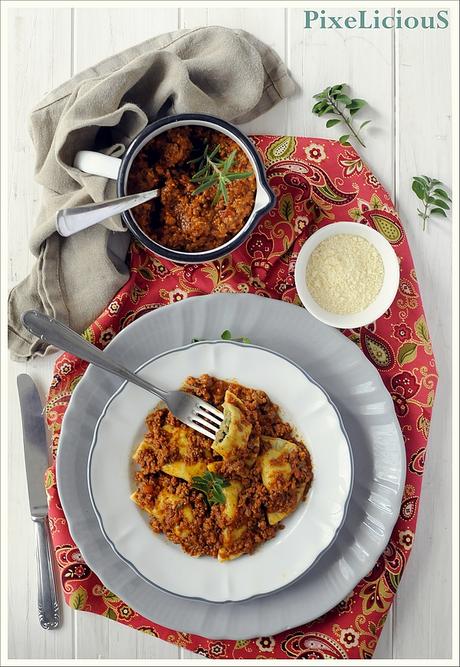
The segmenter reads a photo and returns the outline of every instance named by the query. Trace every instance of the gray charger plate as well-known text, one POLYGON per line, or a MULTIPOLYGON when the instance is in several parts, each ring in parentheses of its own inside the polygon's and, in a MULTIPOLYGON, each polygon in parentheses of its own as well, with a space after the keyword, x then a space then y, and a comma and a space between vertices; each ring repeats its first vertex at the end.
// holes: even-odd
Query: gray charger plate
POLYGON ((405 452, 402 436, 391 399, 377 371, 356 346, 337 331, 319 322, 301 307, 254 295, 216 294, 189 299, 148 313, 119 333, 108 347, 110 353, 132 370, 148 359, 169 349, 189 343, 192 338, 215 339, 227 328, 236 336, 246 336, 255 344, 280 352, 306 370, 327 392, 339 410, 352 446, 355 467, 353 489, 345 521, 333 545, 307 574, 287 588, 268 596, 237 603, 215 604, 173 596, 144 581, 116 555, 102 534, 90 500, 87 484, 87 462, 95 425, 107 402, 123 381, 95 367, 89 368, 75 390, 64 418, 57 460, 57 482, 61 501, 71 533, 85 560, 106 586, 142 615, 164 626, 210 638, 241 639, 277 633, 313 620, 338 604, 371 569, 387 544, 398 515, 405 481, 405 452))

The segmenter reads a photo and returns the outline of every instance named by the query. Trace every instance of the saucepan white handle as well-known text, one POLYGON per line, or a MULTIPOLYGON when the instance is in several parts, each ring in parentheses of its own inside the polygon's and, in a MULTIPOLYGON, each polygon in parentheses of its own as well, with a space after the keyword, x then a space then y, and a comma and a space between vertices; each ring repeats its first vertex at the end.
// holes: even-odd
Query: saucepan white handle
POLYGON ((89 174, 100 176, 114 180, 117 180, 122 160, 118 158, 93 151, 84 150, 77 152, 77 153, 74 159, 74 167, 78 168, 79 170, 89 174))

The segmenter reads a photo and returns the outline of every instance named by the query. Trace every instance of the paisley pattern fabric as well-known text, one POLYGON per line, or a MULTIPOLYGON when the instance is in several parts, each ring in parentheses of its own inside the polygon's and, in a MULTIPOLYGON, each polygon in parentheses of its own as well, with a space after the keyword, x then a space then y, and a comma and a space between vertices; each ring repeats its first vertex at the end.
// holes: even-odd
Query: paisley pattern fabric
MULTIPOLYGON (((412 260, 404 231, 389 196, 355 151, 334 141, 294 137, 254 136, 252 140, 265 161, 270 184, 277 196, 277 206, 264 217, 245 244, 230 256, 204 265, 179 266, 151 255, 142 247, 133 242, 130 252, 131 272, 129 280, 96 321, 84 334, 88 340, 102 348, 122 329, 144 313, 176 301, 213 292, 253 293, 301 305, 294 286, 294 263, 303 243, 318 228, 331 222, 350 220, 373 227, 386 237, 393 246, 400 260, 401 276, 398 294, 390 309, 377 321, 360 329, 342 332, 356 343, 378 370, 392 397, 405 441, 407 456, 407 476, 401 510, 389 544, 373 568, 348 597, 328 613, 312 622, 272 637, 261 637, 242 641, 214 641, 163 627, 139 615, 102 584, 83 561, 76 545, 72 542, 57 492, 54 466, 48 470, 45 481, 49 500, 49 519, 57 562, 66 601, 71 607, 96 613, 211 658, 273 658, 316 659, 371 658, 413 544, 429 427, 437 380, 436 368, 412 260)), ((46 410, 48 424, 53 434, 53 451, 57 449, 63 416, 72 392, 85 370, 86 364, 64 353, 56 362, 46 410)))

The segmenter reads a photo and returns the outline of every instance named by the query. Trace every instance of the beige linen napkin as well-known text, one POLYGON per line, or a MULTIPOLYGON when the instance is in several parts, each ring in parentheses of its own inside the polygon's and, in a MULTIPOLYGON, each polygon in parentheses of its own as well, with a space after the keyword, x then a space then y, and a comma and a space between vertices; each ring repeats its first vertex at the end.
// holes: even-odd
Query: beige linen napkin
POLYGON ((77 331, 83 331, 99 314, 128 278, 129 272, 125 259, 129 236, 118 217, 67 238, 60 237, 55 230, 55 214, 58 209, 104 199, 105 194, 115 196, 114 183, 79 171, 72 166, 76 151, 83 149, 95 149, 119 157, 130 142, 148 123, 161 116, 185 112, 209 113, 234 122, 245 122, 261 114, 294 92, 295 86, 284 65, 273 50, 247 32, 219 27, 206 27, 161 35, 116 55, 77 75, 47 96, 31 114, 31 134, 36 153, 36 179, 43 186, 41 207, 29 247, 38 260, 31 274, 11 291, 9 301, 9 347, 13 358, 25 359, 46 353, 47 344, 37 340, 24 329, 20 319, 21 313, 30 308, 36 308, 68 324, 77 331))

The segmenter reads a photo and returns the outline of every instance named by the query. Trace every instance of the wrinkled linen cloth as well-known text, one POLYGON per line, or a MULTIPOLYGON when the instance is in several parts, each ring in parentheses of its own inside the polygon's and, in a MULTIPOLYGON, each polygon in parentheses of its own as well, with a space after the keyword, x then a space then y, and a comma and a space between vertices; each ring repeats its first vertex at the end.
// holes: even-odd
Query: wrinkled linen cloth
POLYGON ((13 358, 25 359, 46 353, 47 344, 34 338, 22 325, 21 312, 34 307, 82 332, 94 320, 129 277, 129 269, 124 262, 130 238, 118 216, 64 239, 55 231, 56 210, 102 200, 115 195, 115 183, 101 177, 83 173, 72 166, 76 151, 92 148, 119 157, 136 135, 149 123, 162 116, 187 112, 212 114, 237 123, 252 120, 295 91, 295 86, 285 66, 273 50, 247 32, 219 27, 205 27, 163 34, 107 59, 77 75, 49 94, 31 114, 31 134, 36 153, 36 180, 43 186, 41 208, 29 245, 37 260, 31 274, 11 291, 8 306, 10 351, 13 358))

